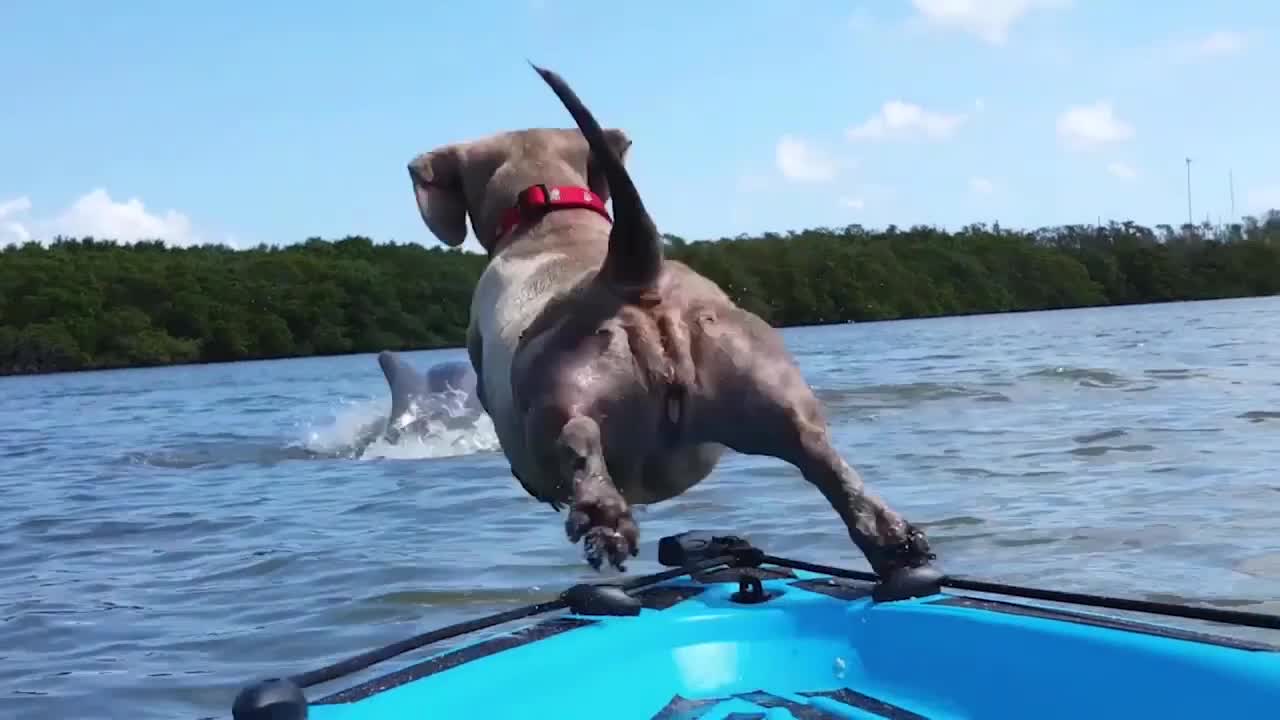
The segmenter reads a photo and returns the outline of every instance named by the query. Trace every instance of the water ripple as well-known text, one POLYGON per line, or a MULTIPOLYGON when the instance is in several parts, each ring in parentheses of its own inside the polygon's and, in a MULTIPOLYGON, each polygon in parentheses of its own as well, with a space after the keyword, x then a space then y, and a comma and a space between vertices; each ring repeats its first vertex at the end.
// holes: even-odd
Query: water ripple
MULTIPOLYGON (((0 440, 0 573, 0 693, 8 715, 30 719, 84 717, 89 707, 110 718, 224 717, 237 685, 251 677, 301 671, 439 625, 538 600, 594 575, 563 536, 563 516, 530 499, 511 477, 490 426, 354 453, 360 433, 386 416, 386 387, 373 356, 346 357, 0 379, 7 426, 0 440)), ((1250 300, 793 329, 785 334, 828 412, 836 445, 872 488, 929 531, 947 572, 983 579, 1280 612, 1280 526, 1275 516, 1280 460, 1280 341, 1258 333, 1280 310, 1277 300, 1250 300)), ((655 572, 655 542, 664 535, 700 526, 738 531, 775 552, 862 569, 867 567, 824 498, 794 468, 774 459, 730 455, 709 479, 674 502, 636 509, 643 545, 631 573, 655 572)), ((409 354, 416 365, 463 357, 455 351, 409 354)))

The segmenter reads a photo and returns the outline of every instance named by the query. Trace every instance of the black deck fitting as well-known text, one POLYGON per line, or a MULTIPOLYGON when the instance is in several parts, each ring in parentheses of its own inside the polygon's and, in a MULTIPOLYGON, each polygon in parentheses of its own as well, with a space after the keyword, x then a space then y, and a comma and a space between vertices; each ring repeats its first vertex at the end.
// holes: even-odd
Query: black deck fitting
POLYGON ((765 602, 771 598, 771 594, 765 591, 761 579, 755 574, 744 572, 739 578, 739 590, 731 595, 731 601, 742 604, 757 604, 765 602))
MULTIPOLYGON (((757 557, 760 553, 745 538, 729 534, 695 530, 661 538, 658 545, 658 562, 666 567, 684 567, 700 562, 728 555, 734 555, 749 561, 754 550, 757 557)), ((754 563, 747 562, 743 564, 758 564, 758 560, 754 563)))
POLYGON ((305 720, 308 716, 308 702, 300 687, 289 680, 282 678, 268 678, 251 684, 243 688, 233 701, 232 712, 234 720, 305 720))
POLYGON ((878 583, 872 593, 873 602, 888 602, 932 595, 939 593, 944 575, 941 571, 929 564, 917 567, 903 568, 878 583))
POLYGON ((582 583, 571 587, 562 594, 562 598, 568 603, 570 611, 575 614, 593 616, 599 615, 632 616, 640 613, 643 604, 641 600, 628 594, 623 588, 615 585, 582 583))

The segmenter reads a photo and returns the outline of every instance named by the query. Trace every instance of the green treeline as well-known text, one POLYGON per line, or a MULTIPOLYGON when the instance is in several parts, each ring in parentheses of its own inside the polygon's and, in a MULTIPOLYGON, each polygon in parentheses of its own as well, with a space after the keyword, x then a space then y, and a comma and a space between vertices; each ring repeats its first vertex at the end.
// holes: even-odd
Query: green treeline
MULTIPOLYGON (((123 244, 89 238, 7 247, 0 255, 0 374, 10 374, 456 346, 462 343, 472 288, 485 263, 482 256, 414 244, 377 244, 362 236, 332 242, 314 238, 297 245, 237 250, 216 245, 177 249, 158 242, 123 244)), ((1027 232, 975 225, 953 234, 929 227, 873 231, 857 226, 694 242, 667 235, 669 257, 683 260, 724 287, 738 302, 778 326, 1280 294, 1280 213, 1272 211, 1261 221, 1249 217, 1243 225, 1147 228, 1130 223, 1056 227, 1027 232)))

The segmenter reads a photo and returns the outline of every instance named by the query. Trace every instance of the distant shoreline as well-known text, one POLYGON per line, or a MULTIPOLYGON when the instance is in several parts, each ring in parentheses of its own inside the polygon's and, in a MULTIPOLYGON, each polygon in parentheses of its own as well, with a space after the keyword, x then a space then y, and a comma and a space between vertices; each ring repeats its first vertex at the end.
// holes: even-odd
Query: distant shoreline
MULTIPOLYGON (((466 349, 461 344, 430 347, 387 348, 327 354, 296 355, 228 360, 181 362, 147 365, 128 365, 13 373, 0 371, 0 379, 111 372, 165 368, 174 368, 291 361, 296 360, 368 356, 372 358, 383 349, 401 353, 444 351, 461 351, 466 349)), ((1028 314, 1041 312, 1052 313, 1097 309, 1169 305, 1173 304, 1222 302, 1236 300, 1264 299, 1280 295, 1250 295, 1226 297, 1182 300, 1178 299, 1157 301, 1036 309, 1019 309, 991 312, 977 312, 857 321, 840 321, 799 325, 775 326, 782 329, 822 328, 853 324, 860 325, 875 325, 918 321, 1028 314)))
MULTIPOLYGON (((240 250, 218 247, 170 248, 159 242, 126 245, 90 239, 58 239, 46 247, 32 243, 0 251, 0 376, 22 376, 365 354, 388 349, 406 352, 461 349, 474 285, 487 260, 481 255, 413 244, 377 244, 362 236, 332 241, 312 239, 298 245, 240 250)), ((1280 212, 1226 228, 1158 226, 1156 231, 1129 223, 1020 231, 972 226, 954 234, 927 227, 870 231, 857 226, 695 242, 668 235, 668 257, 685 262, 717 283, 741 305, 781 328, 1263 297, 1280 294, 1280 212)))

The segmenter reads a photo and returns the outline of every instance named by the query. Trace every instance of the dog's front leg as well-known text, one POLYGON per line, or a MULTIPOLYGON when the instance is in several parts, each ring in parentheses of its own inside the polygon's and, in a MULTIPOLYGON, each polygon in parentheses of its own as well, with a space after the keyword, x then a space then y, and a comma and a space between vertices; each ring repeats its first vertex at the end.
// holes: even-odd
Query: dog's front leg
POLYGON ((594 569, 599 570, 605 559, 620 571, 625 571, 625 559, 638 555, 638 531, 629 506, 610 478, 604 457, 599 426, 594 419, 581 415, 574 415, 561 426, 554 446, 557 453, 557 476, 570 482, 572 500, 565 523, 566 534, 573 544, 582 539, 585 558, 594 569))
POLYGON ((561 476, 570 478, 573 498, 566 521, 566 532, 571 542, 583 541, 584 556, 593 568, 599 570, 605 558, 618 570, 625 571, 626 557, 638 555, 638 529, 632 517, 629 505, 617 489, 609 476, 604 459, 599 427, 593 419, 583 416, 574 416, 561 429, 557 447, 560 457, 561 476))

